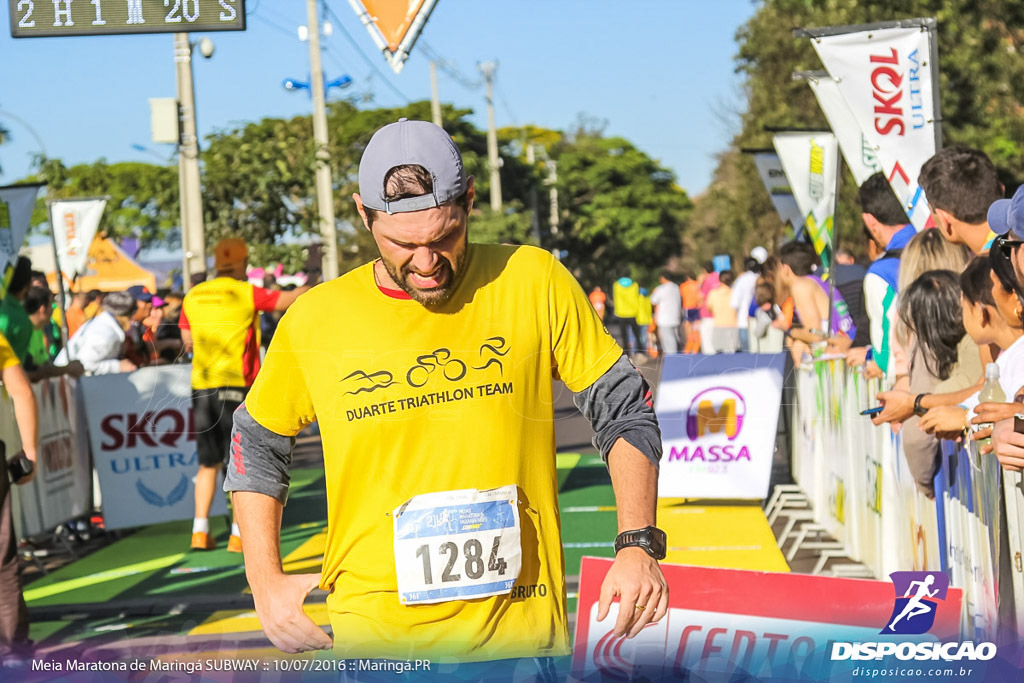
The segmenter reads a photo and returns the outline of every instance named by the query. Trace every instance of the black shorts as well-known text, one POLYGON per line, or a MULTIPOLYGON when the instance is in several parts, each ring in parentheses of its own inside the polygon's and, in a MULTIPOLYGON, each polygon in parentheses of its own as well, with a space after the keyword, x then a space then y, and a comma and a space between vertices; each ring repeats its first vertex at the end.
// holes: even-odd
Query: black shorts
POLYGON ((700 311, 699 307, 694 309, 686 309, 686 320, 691 323, 699 322, 701 319, 700 311))
POLYGON ((192 403, 197 442, 198 460, 201 466, 218 467, 226 464, 230 456, 230 441, 233 422, 233 413, 243 402, 248 391, 246 387, 224 387, 220 388, 192 390, 192 403))

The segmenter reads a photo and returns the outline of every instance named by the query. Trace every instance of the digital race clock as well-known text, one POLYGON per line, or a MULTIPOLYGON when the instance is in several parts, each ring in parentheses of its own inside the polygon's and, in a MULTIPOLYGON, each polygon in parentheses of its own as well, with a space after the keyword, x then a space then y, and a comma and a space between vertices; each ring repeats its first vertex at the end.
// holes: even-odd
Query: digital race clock
POLYGON ((117 34, 162 33, 245 30, 245 0, 8 0, 11 20, 11 35, 15 38, 117 34))

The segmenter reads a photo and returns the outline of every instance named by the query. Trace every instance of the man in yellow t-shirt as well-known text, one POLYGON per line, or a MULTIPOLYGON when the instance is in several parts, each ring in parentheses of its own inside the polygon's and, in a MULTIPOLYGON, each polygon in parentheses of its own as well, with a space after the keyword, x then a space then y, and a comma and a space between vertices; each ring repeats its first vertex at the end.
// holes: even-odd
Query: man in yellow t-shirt
POLYGON ((596 430, 595 444, 607 461, 617 499, 619 530, 616 559, 602 588, 599 618, 608 616, 614 597, 621 598, 614 632, 633 635, 667 611, 668 590, 656 559, 664 558, 665 535, 654 526, 661 440, 645 382, 603 327, 579 284, 548 252, 531 247, 468 244, 467 223, 474 196, 473 179, 465 175, 457 146, 443 130, 428 122, 400 120, 377 131, 363 152, 355 204, 382 258, 312 290, 282 317, 256 382, 235 417, 232 460, 226 479, 241 530, 247 576, 264 631, 278 648, 290 652, 333 647, 337 656, 474 661, 567 655, 570 645, 557 492, 552 377, 563 380, 596 430), (329 525, 321 575, 283 575, 279 545, 281 512, 287 493, 292 436, 316 419, 323 439, 329 525), (317 584, 326 591, 334 641, 302 613, 302 600, 317 584))
MULTIPOLYGON (((0 530, 0 671, 7 664, 14 665, 27 659, 31 642, 28 638, 28 614, 21 588, 19 559, 17 552, 17 537, 14 530, 12 504, 7 461, 0 459, 0 530)), ((4 389, 13 401, 16 420, 23 450, 14 457, 23 455, 34 464, 36 460, 38 421, 35 395, 14 351, 4 336, 0 335, 0 376, 4 389)), ((30 473, 13 482, 22 486, 32 480, 34 473, 30 473)))
MULTIPOLYGON (((184 298, 179 323, 185 350, 192 352, 192 405, 196 431, 199 468, 196 479, 195 508, 191 546, 193 550, 212 550, 217 546, 210 532, 208 516, 216 490, 217 477, 227 463, 233 411, 241 404, 259 369, 258 313, 262 311, 283 311, 309 288, 301 287, 289 292, 272 291, 254 286, 247 281, 248 249, 244 241, 236 238, 226 238, 219 241, 214 250, 216 277, 193 287, 184 298)), ((242 552, 238 526, 233 523, 227 546, 228 552, 242 552)))

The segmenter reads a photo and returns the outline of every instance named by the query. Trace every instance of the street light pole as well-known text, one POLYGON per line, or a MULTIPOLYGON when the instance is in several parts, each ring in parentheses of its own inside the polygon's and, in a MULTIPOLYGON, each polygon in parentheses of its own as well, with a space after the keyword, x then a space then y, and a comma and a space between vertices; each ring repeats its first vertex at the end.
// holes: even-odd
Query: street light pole
POLYGON ((328 145, 328 137, 324 85, 320 46, 320 26, 317 14, 316 0, 307 0, 307 16, 310 54, 311 82, 313 105, 313 123, 316 148, 316 185, 320 230, 323 247, 323 280, 337 279, 339 273, 338 254, 334 210, 332 182, 328 145))
POLYGON ((191 56, 191 46, 188 33, 174 33, 174 55, 176 66, 177 96, 179 104, 180 127, 179 146, 179 175, 181 224, 183 255, 183 287, 186 291, 191 285, 192 275, 206 271, 205 241, 199 166, 199 149, 198 145, 191 56))
POLYGON ((493 99, 493 79, 497 64, 493 62, 486 62, 479 65, 485 78, 486 84, 486 97, 488 109, 488 132, 487 136, 488 156, 490 171, 490 204, 493 211, 500 212, 502 207, 502 192, 499 168, 500 164, 496 134, 494 106, 493 99))

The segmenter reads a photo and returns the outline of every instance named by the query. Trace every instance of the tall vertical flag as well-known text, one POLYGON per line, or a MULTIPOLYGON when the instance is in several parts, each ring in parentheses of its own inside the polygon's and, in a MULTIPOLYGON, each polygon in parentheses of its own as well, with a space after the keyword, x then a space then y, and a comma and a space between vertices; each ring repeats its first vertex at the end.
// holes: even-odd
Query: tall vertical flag
POLYGON ((27 184, 0 187, 0 299, 5 295, 20 250, 23 244, 29 227, 37 196, 41 184, 27 184))
POLYGON ((934 19, 917 19, 884 25, 803 30, 800 34, 812 36, 812 44, 848 106, 915 227, 920 230, 925 226, 929 213, 924 194, 918 183, 918 176, 923 163, 934 154, 940 144, 940 131, 937 123, 935 93, 938 66, 934 41, 934 19))
POLYGON ((396 74, 400 73, 417 39, 438 0, 348 0, 351 6, 396 74))
POLYGON ((821 78, 810 78, 808 82, 834 134, 847 165, 853 175, 858 187, 876 172, 882 171, 882 167, 875 153, 873 145, 865 136, 853 113, 840 92, 838 84, 826 72, 821 72, 821 78))
POLYGON ((58 265, 65 278, 72 280, 78 275, 84 273, 87 265, 89 248, 95 236, 108 198, 90 198, 88 199, 68 199, 49 202, 51 225, 58 265))
POLYGON ((773 144, 789 181, 794 197, 803 217, 804 226, 826 271, 830 266, 832 253, 838 149, 835 136, 829 132, 793 132, 777 132, 773 138, 773 144))
POLYGON ((753 152, 754 162, 763 183, 782 222, 790 226, 798 238, 803 231, 805 215, 801 210, 795 198, 790 184, 777 153, 771 150, 758 150, 753 152))

